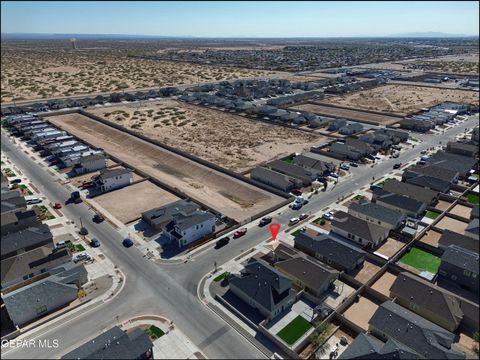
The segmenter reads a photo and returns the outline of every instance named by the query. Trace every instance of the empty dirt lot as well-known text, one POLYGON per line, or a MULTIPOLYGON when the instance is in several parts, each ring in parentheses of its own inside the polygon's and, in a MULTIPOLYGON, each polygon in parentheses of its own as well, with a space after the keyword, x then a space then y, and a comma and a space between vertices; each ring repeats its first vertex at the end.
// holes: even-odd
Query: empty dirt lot
POLYGON ((228 176, 171 152, 82 115, 75 112, 75 114, 52 116, 47 119, 57 126, 95 146, 103 148, 105 152, 118 158, 130 166, 137 168, 182 192, 187 196, 237 221, 242 221, 283 201, 281 197, 277 196, 248 184, 240 180, 228 176))
POLYGON ((376 250, 376 253, 380 254, 384 256, 388 259, 394 256, 402 247, 406 245, 405 243, 389 237, 386 241, 381 247, 376 250))
POLYGON ((442 233, 432 230, 430 230, 425 233, 425 234, 420 240, 420 241, 428 244, 435 247, 438 247, 438 242, 442 235, 442 233))
MULTIPOLYGON (((349 119, 370 124, 386 125, 390 125, 395 123, 401 120, 401 118, 385 115, 373 114, 362 111, 351 109, 345 109, 337 108, 329 106, 321 105, 321 103, 309 103, 305 104, 296 106, 289 108, 301 111, 308 111, 320 115, 337 117, 349 119)), ((332 103, 329 100, 328 103, 332 103)))
POLYGON ((149 137, 237 172, 248 170, 263 162, 288 155, 293 152, 301 152, 320 142, 325 141, 326 137, 284 127, 267 124, 232 114, 171 100, 163 100, 151 102, 145 102, 141 105, 136 104, 122 105, 100 108, 94 107, 87 110, 92 113, 105 118, 127 128, 134 129, 149 137))
POLYGON ((460 216, 466 219, 469 219, 473 208, 458 204, 457 203, 450 211, 450 213, 456 215, 460 216))
POLYGON ((443 230, 448 229, 458 233, 463 234, 465 230, 468 225, 468 223, 454 219, 450 217, 446 216, 444 216, 436 225, 436 227, 443 230))
POLYGON ((428 107, 446 101, 460 102, 479 105, 478 93, 473 91, 456 90, 417 86, 395 85, 387 85, 339 97, 332 97, 322 102, 325 103, 353 108, 384 112, 400 115, 404 115, 418 111, 423 108, 428 107))
POLYGON ((126 224, 141 217, 142 212, 165 205, 180 199, 176 196, 162 189, 149 181, 142 181, 142 182, 132 185, 95 197, 94 200, 119 220, 126 224))
POLYGON ((362 329, 367 330, 368 328, 368 322, 371 318, 378 308, 378 305, 372 301, 361 295, 359 301, 355 303, 348 308, 343 315, 349 320, 362 328, 362 329))

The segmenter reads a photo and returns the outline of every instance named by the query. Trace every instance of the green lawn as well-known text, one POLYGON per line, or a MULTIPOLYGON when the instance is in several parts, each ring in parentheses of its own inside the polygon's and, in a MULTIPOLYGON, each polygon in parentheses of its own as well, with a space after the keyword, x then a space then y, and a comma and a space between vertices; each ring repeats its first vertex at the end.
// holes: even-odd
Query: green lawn
POLYGON ((320 220, 323 220, 323 218, 321 217, 318 218, 313 221, 313 223, 318 224, 322 221, 320 220))
POLYGON ((280 338, 290 345, 294 344, 297 340, 309 330, 312 326, 308 321, 299 315, 281 330, 277 334, 280 338))
POLYGON ((296 236, 302 232, 302 229, 298 229, 290 234, 293 236, 296 236))
POLYGON ((425 215, 427 217, 434 220, 441 214, 436 212, 435 212, 428 210, 427 211, 425 215))
POLYGON ((33 195, 33 192, 28 189, 26 185, 22 184, 20 184, 19 187, 25 190, 26 190, 27 194, 29 195, 33 195))
POLYGON ((224 272, 218 276, 216 278, 215 277, 213 281, 216 282, 222 281, 228 273, 229 272, 224 272))
POLYGON ((291 164, 293 164, 293 157, 291 157, 283 159, 284 162, 291 164))
POLYGON ((431 273, 436 274, 440 265, 441 261, 440 257, 434 255, 418 248, 414 247, 400 259, 400 262, 406 264, 422 271, 427 271, 431 273))
POLYGON ((474 204, 479 204, 479 195, 475 194, 468 194, 467 198, 469 203, 473 204, 476 205, 474 204))
POLYGON ((78 252, 85 251, 85 250, 84 246, 80 244, 76 244, 75 246, 75 250, 78 252))
POLYGON ((165 334, 161 329, 153 325, 152 325, 147 329, 145 331, 150 337, 154 339, 158 339, 159 338, 165 334))

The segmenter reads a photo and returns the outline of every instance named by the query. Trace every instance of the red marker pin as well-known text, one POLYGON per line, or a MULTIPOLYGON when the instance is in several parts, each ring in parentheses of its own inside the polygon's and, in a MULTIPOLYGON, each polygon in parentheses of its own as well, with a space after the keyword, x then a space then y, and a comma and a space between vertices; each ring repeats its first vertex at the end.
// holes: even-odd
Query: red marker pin
POLYGON ((274 241, 275 241, 280 229, 280 224, 270 224, 269 228, 272 235, 274 241))

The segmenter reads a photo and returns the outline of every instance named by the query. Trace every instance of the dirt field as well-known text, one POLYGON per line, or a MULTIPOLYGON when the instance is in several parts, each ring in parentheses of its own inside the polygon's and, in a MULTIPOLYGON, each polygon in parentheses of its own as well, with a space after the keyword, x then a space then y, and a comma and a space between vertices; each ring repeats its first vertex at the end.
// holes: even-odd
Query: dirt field
POLYGON ((449 213, 460 216, 466 219, 469 219, 473 208, 458 204, 451 209, 449 213))
POLYGON ((444 216, 436 225, 437 228, 444 230, 444 229, 448 229, 458 233, 463 234, 465 229, 468 225, 468 223, 457 220, 450 217, 444 216))
MULTIPOLYGON (((269 75, 268 71, 209 65, 209 66, 141 59, 132 57, 133 49, 121 49, 107 48, 111 44, 106 44, 104 48, 71 50, 67 41, 64 42, 65 47, 36 48, 35 46, 2 44, 1 63, 2 70, 1 83, 1 102, 16 100, 37 99, 53 97, 86 94, 90 95, 104 92, 168 86, 234 79, 269 75)), ((83 46, 79 40, 79 47, 83 46)))
POLYGON ((433 230, 429 230, 420 240, 420 241, 428 244, 435 247, 438 247, 438 242, 442 234, 438 232, 433 230))
POLYGON ((372 263, 367 260, 365 260, 361 269, 355 274, 356 273, 350 274, 355 277, 354 278, 362 283, 365 283, 370 279, 377 273, 380 268, 380 267, 372 263))
POLYGON ((280 197, 213 170, 188 159, 146 142, 79 114, 64 115, 49 117, 49 121, 80 138, 96 146, 104 149, 106 153, 115 156, 126 163, 143 171, 152 176, 156 177, 166 184, 178 189, 189 197, 238 221, 242 221, 283 201, 280 197))
POLYGON ((124 223, 128 223, 140 217, 142 212, 165 205, 180 199, 176 196, 162 189, 149 181, 142 181, 142 182, 95 197, 94 200, 119 220, 124 223))
MULTIPOLYGON (((390 116, 386 115, 372 114, 365 112, 352 109, 343 109, 322 105, 315 103, 309 103, 305 104, 291 107, 290 109, 294 109, 302 111, 307 111, 312 112, 316 114, 327 116, 341 117, 366 123, 371 124, 391 125, 401 120, 400 118, 390 116)), ((332 103, 332 100, 326 100, 328 101, 323 101, 323 103, 332 103)), ((329 99, 337 99, 333 97, 329 99)))
POLYGON ((378 307, 374 302, 360 295, 360 299, 357 303, 353 303, 343 314, 346 318, 362 328, 362 329, 367 330, 368 328, 368 322, 376 311, 378 307))
POLYGON ((473 91, 469 91, 445 89, 416 86, 394 85, 387 85, 339 97, 332 97, 322 102, 330 104, 354 108, 383 112, 388 112, 393 114, 404 115, 418 111, 423 108, 431 106, 444 101, 462 102, 472 104, 479 104, 478 93, 473 91))
POLYGON ((389 296, 390 292, 390 288, 396 279, 398 277, 387 270, 372 286, 372 290, 373 289, 385 295, 385 296, 389 296))
POLYGON ((402 247, 406 245, 406 244, 400 241, 396 240, 392 238, 387 238, 386 242, 378 249, 377 248, 376 252, 389 258, 393 257, 402 247))
POLYGON ((446 210, 452 203, 447 201, 439 200, 435 208, 442 211, 442 212, 446 210))
POLYGON ((433 59, 419 60, 412 62, 407 65, 408 68, 412 67, 426 71, 466 74, 474 74, 478 75, 479 71, 479 53, 473 54, 451 55, 433 59))
POLYGON ((147 102, 140 107, 133 105, 122 105, 110 107, 93 107, 88 109, 89 112, 103 117, 125 127, 134 129, 149 137, 207 160, 229 169, 239 172, 250 169, 261 163, 296 152, 307 150, 312 146, 328 139, 320 134, 312 134, 280 126, 274 126, 245 118, 240 116, 171 100, 161 100, 163 101, 147 102))

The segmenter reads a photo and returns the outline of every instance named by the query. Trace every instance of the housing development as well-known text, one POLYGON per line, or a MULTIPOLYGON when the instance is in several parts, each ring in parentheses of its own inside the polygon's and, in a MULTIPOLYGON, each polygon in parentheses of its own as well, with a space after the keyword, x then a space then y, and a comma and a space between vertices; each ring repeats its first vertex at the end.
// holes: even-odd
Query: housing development
POLYGON ((2 24, 1 135, 1 356, 6 359, 204 359, 208 358, 335 359, 475 359, 479 357, 479 191, 479 36, 320 37, 263 37, 248 38, 93 35, 23 34, 5 31, 2 24))

